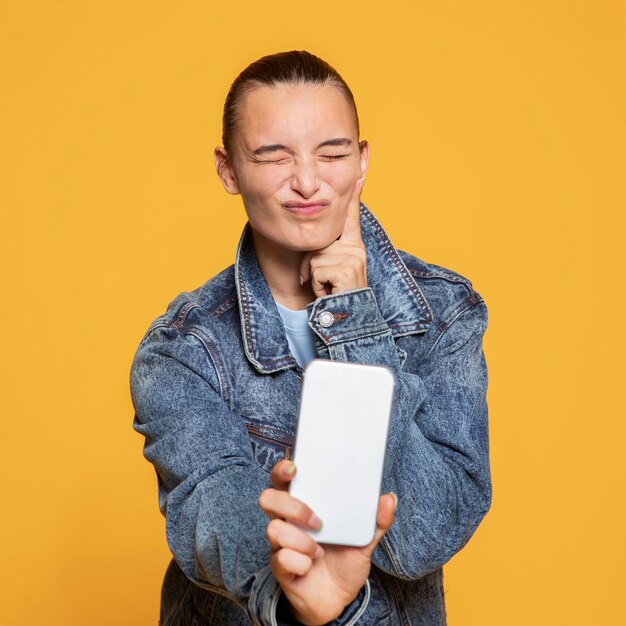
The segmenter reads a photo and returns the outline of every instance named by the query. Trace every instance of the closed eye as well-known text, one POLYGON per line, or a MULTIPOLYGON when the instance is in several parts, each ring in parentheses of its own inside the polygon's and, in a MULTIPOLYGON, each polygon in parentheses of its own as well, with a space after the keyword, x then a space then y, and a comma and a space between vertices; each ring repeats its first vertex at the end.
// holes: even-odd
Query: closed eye
POLYGON ((285 157, 273 160, 263 159, 254 159, 252 160, 256 163, 263 164, 284 164, 288 163, 291 159, 291 157, 285 157))
POLYGON ((320 155, 322 159, 333 160, 339 160, 347 157, 351 155, 349 154, 342 154, 338 155, 320 155))

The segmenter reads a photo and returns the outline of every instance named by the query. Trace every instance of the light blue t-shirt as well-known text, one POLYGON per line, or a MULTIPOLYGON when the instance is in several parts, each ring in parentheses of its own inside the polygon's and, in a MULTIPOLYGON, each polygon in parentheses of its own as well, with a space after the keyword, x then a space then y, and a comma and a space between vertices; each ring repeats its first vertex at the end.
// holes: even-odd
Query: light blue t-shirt
POLYGON ((308 313, 306 309, 302 310, 294 310, 287 308, 277 302, 275 303, 283 321, 289 346, 291 351, 299 365, 304 368, 308 362, 317 356, 315 351, 314 342, 314 333, 308 325, 308 313))

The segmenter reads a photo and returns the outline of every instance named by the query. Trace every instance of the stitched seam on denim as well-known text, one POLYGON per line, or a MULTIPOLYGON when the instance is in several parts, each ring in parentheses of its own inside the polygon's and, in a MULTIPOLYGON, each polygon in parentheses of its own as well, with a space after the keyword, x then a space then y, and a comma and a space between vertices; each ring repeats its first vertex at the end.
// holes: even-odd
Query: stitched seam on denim
POLYGON ((245 327, 247 343, 250 346, 252 346, 252 341, 251 328, 249 322, 249 299, 246 287, 244 282, 238 274, 237 280, 240 286, 241 292, 243 296, 244 302, 244 319, 243 319, 245 327))
POLYGON ((149 327, 147 332, 145 333, 148 334, 154 328, 160 326, 168 325, 168 315, 164 314, 155 319, 149 327))
MULTIPOLYGON (((242 605, 245 611, 249 616, 254 626, 261 626, 261 622, 256 618, 258 617, 255 611, 252 610, 252 607, 256 607, 258 603, 257 599, 259 595, 259 576, 258 573, 252 585, 251 591, 247 605, 242 605)), ((267 566, 262 569, 269 569, 269 566, 267 566)), ((274 626, 274 622, 271 622, 273 626, 274 626)))
POLYGON ((411 626, 411 622, 407 621, 405 600, 404 599, 404 595, 401 587, 393 577, 390 578, 389 583, 397 612, 402 626, 411 626))
POLYGON ((244 419, 244 423, 249 431, 272 437, 272 436, 285 438, 285 441, 280 440, 280 443, 286 443, 293 440, 292 434, 285 431, 280 428, 275 428, 271 426, 252 424, 244 419))
MULTIPOLYGON (((271 431, 280 435, 282 434, 289 435, 289 434, 282 430, 282 429, 267 425, 263 424, 254 424, 250 422, 245 423, 252 429, 262 431, 260 430, 267 431, 271 431)), ((244 420, 245 422, 245 417, 244 420)))
POLYGON ((409 330, 405 332, 406 331, 401 331, 394 333, 392 333, 395 340, 396 339, 402 337, 403 337, 414 334, 424 334, 427 330, 427 328, 409 328, 409 330))
POLYGON ((425 272, 416 268, 410 268, 409 272, 415 276, 419 276, 421 278, 440 278, 450 283, 454 283, 456 285, 465 285, 469 291, 473 291, 472 285, 472 281, 458 274, 454 274, 451 272, 434 271, 430 272, 425 272))
POLYGON ((193 579, 193 581, 188 578, 187 577, 188 585, 180 598, 172 615, 174 617, 176 616, 176 612, 180 609, 183 602, 192 584, 199 586, 208 591, 213 592, 226 598, 231 601, 234 601, 237 605, 242 605, 240 600, 232 594, 230 594, 222 588, 214 585, 211 583, 193 579))
POLYGON ((229 310, 233 307, 237 300, 236 293, 235 295, 231 295, 228 299, 221 303, 219 306, 209 312, 215 317, 218 318, 224 313, 229 310))
POLYGON ((367 207, 362 205, 365 210, 364 213, 366 217, 379 233, 384 245, 387 249, 388 255, 397 269, 406 285, 413 294, 418 302, 422 310, 426 312, 429 321, 432 321, 433 317, 429 305, 423 297, 418 287, 410 275, 406 266, 380 224, 373 220, 373 216, 367 207))
POLYGON ((370 597, 370 586, 369 579, 366 579, 365 584, 366 588, 365 597, 362 604, 356 613, 353 618, 348 621, 345 626, 350 626, 356 623, 358 619, 359 619, 366 609, 369 603, 370 597))
MULTIPOLYGON (((416 325, 415 322, 405 322, 397 324, 386 324, 385 327, 391 329, 401 329, 404 327, 412 328, 418 326, 416 327, 421 327, 425 324, 420 324, 416 325)), ((382 328, 384 328, 382 323, 378 323, 376 324, 372 324, 359 327, 359 330, 380 326, 382 328)), ((341 335, 341 333, 337 333, 333 335, 332 334, 328 335, 328 338, 339 336, 341 335)))
POLYGON ((412 327, 421 328, 425 327, 429 324, 425 323, 420 323, 416 324, 415 322, 402 322, 404 323, 392 324, 387 324, 390 329, 402 329, 403 327, 414 328, 412 327))
MULTIPOLYGON (((243 281, 238 279, 240 286, 242 295, 244 299, 244 322, 247 340, 246 342, 248 346, 252 347, 253 343, 252 338, 252 330, 249 321, 249 299, 247 290, 243 281)), ((294 358, 288 356, 286 357, 281 357, 273 359, 258 359, 254 357, 257 363, 262 366, 268 366, 285 365, 290 366, 297 362, 294 358)))
POLYGON ((272 364, 279 363, 283 362, 287 364, 296 363, 296 360, 291 357, 278 357, 280 358, 270 359, 266 359, 258 361, 262 364, 272 364))
POLYGON ((279 586, 271 600, 270 609, 270 617, 272 626, 277 626, 276 613, 278 601, 282 590, 279 586))
POLYGON ((240 324, 243 324, 244 334, 244 351, 249 359, 256 365, 263 367, 263 364, 258 360, 254 354, 248 351, 253 350, 252 341, 252 330, 249 321, 250 316, 249 313, 250 309, 248 293, 245 284, 241 275, 241 258, 244 241, 249 232, 249 224, 247 223, 238 245, 236 256, 236 271, 235 279, 237 292, 242 309, 240 324))
POLYGON ((158 322, 160 323, 154 323, 150 326, 142 339, 142 343, 154 330, 156 330, 160 328, 164 328, 169 326, 169 322, 163 321, 162 320, 158 322))
POLYGON ((365 338, 378 335, 389 333, 389 327, 385 326, 384 327, 379 323, 359 327, 358 330, 352 333, 342 333, 330 334, 325 337, 326 344, 333 343, 338 343, 365 338), (366 332, 362 335, 363 331, 367 331, 369 329, 375 329, 371 332, 366 332))
POLYGON ((195 302, 187 301, 180 307, 178 311, 174 320, 170 324, 171 328, 180 329, 183 325, 185 321, 188 314, 192 309, 201 307, 195 302))
POLYGON ((240 600, 234 595, 229 593, 223 589, 212 584, 207 582, 199 581, 194 579, 194 583, 204 589, 212 592, 224 597, 240 606, 243 606, 240 600))
POLYGON ((400 564, 391 546, 391 544, 386 534, 381 538, 381 543, 388 557, 392 563, 396 571, 396 577, 406 580, 410 580, 410 577, 406 573, 400 564))
POLYGON ((291 447, 293 445, 293 441, 290 442, 272 438, 268 436, 265 436, 259 433, 248 430, 249 434, 255 438, 261 440, 274 444, 279 444, 287 447, 291 447))
POLYGON ((419 270, 409 270, 415 275, 425 279, 444 280, 450 284, 461 285, 467 290, 468 296, 469 298, 476 297, 478 294, 473 288, 472 282, 462 277, 460 278, 456 278, 447 274, 439 273, 430 274, 419 270))
POLYGON ((441 339, 455 322, 461 315, 475 306, 483 302, 482 298, 475 299, 474 295, 477 292, 473 292, 454 309, 453 310, 449 320, 443 320, 439 323, 438 328, 441 332, 439 334, 434 340, 432 345, 426 353, 424 358, 428 358, 441 339))
POLYGON ((232 411, 232 390, 229 383, 228 376, 225 365, 214 342, 201 330, 196 328, 187 334, 196 337, 204 347, 212 363, 217 376, 220 389, 220 395, 232 411), (209 346, 213 347, 215 354, 211 351, 209 346))

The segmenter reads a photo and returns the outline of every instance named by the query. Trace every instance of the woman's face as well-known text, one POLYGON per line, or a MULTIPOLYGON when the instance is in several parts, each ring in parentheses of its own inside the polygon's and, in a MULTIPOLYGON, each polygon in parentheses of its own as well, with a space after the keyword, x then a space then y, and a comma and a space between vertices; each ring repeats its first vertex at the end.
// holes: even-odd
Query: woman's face
POLYGON ((369 152, 366 142, 359 143, 352 107, 339 89, 331 85, 283 85, 259 86, 248 93, 240 103, 240 116, 230 155, 218 147, 215 152, 218 173, 227 191, 234 194, 241 193, 247 215, 257 241, 262 238, 265 244, 295 251, 305 251, 327 247, 341 235, 350 198, 357 180, 365 175, 369 152))

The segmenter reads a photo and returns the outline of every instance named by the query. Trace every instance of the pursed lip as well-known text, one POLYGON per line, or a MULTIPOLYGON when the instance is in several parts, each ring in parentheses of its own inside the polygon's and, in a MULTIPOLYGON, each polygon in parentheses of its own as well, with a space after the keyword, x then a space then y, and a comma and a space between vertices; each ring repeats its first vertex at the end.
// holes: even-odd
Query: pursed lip
POLYGON ((291 212, 301 214, 309 215, 320 211, 330 203, 326 200, 319 200, 310 202, 292 201, 284 202, 283 207, 291 212))

